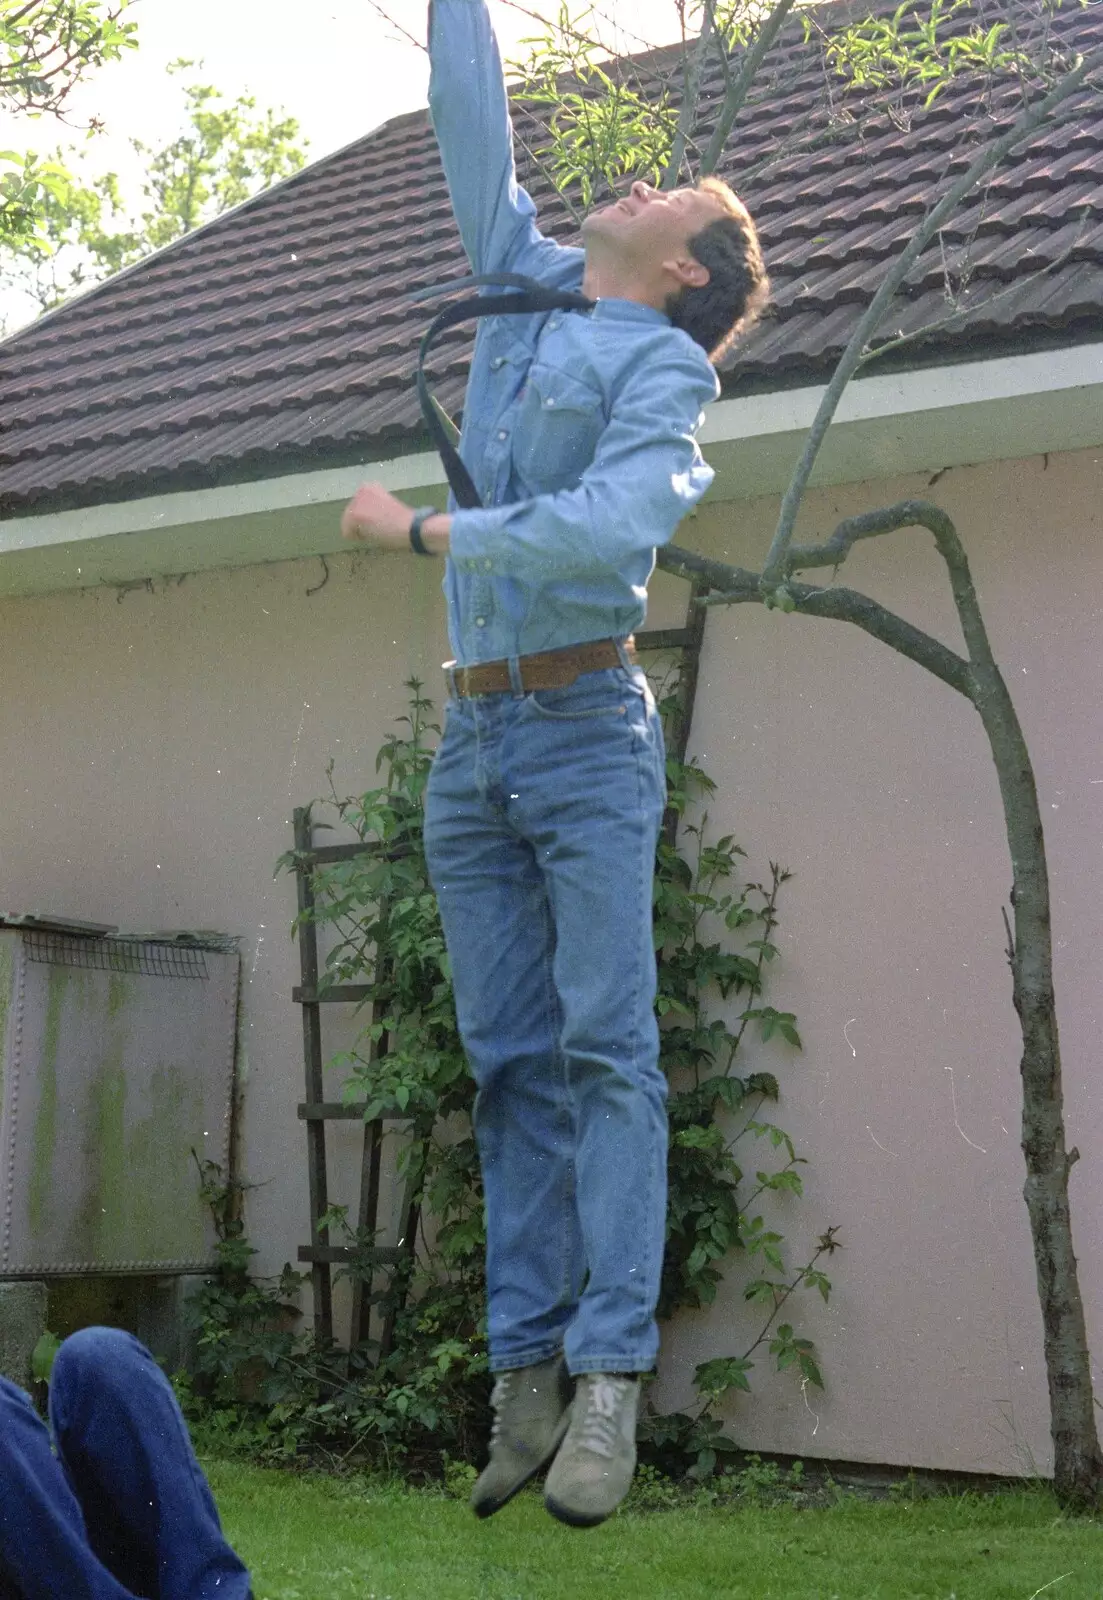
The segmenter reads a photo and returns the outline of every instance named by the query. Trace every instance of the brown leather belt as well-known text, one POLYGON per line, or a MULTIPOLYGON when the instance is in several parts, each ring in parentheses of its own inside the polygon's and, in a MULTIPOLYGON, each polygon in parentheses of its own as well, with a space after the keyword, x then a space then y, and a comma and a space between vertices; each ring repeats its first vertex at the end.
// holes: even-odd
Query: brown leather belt
MULTIPOLYGON (((526 693, 533 690, 567 687, 585 673, 623 665, 616 640, 610 638, 520 657, 518 661, 522 688, 526 693)), ((508 660, 499 660, 463 668, 452 662, 445 663, 444 669, 448 674, 455 694, 461 698, 494 693, 508 693, 512 689, 508 660)), ((637 657, 631 635, 624 644, 628 659, 634 663, 637 657)))

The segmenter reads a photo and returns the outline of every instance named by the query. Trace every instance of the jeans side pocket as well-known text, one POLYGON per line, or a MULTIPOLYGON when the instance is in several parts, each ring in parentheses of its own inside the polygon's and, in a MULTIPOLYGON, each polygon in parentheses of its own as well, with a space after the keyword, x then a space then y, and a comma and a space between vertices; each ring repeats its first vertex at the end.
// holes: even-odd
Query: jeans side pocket
POLYGON ((650 688, 638 683, 632 675, 618 667, 595 674, 585 674, 572 684, 562 688, 530 691, 524 703, 538 718, 553 722, 589 721, 604 718, 626 719, 634 701, 645 702, 650 699, 650 688))

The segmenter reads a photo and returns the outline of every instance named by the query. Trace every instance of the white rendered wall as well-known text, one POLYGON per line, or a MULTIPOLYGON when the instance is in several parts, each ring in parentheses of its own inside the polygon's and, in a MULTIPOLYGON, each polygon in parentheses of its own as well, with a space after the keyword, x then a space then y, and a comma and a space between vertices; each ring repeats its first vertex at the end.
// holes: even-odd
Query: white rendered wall
MULTIPOLYGON (((973 711, 950 691, 851 628, 743 607, 710 616, 691 748, 721 785, 711 809, 716 832, 735 832, 757 876, 776 858, 796 873, 782 900, 782 961, 770 998, 798 1013, 806 1051, 758 1050, 783 1080, 778 1117, 807 1155, 806 1198, 782 1208, 797 1257, 830 1222, 846 1245, 828 1267, 837 1288, 828 1309, 811 1297, 795 1319, 819 1342, 828 1389, 823 1396, 755 1369, 755 1397, 732 1414, 744 1445, 831 1457, 1015 1473, 1049 1467, 1044 1376, 1018 1144, 1018 1048, 1000 912, 1010 881, 994 774, 973 711)), ((209 572, 116 594, 111 588, 0 601, 0 907, 42 909, 139 928, 206 927, 240 934, 244 950, 245 1150, 251 1232, 266 1270, 277 1270, 306 1236, 305 1136, 293 1109, 303 1093, 291 879, 271 874, 290 837, 291 808, 322 792, 331 754, 340 788, 371 785, 377 745, 404 704, 403 680, 415 671, 433 685, 446 647, 437 568, 407 559, 336 557, 324 588, 319 560, 209 572)), ((1035 753, 1049 844, 1070 1141, 1083 1153, 1071 1184, 1090 1334, 1103 1349, 1103 1262, 1093 1224, 1103 1200, 1103 1101, 1094 1089, 1103 901, 1103 666, 1099 655, 1101 452, 950 471, 930 493, 959 521, 997 648, 1035 753)), ((956 626, 930 538, 915 532, 857 550, 844 577, 956 644, 956 626)), ((696 1361, 741 1350, 749 1326, 736 1275, 715 1308, 668 1333, 658 1404, 682 1405, 696 1361)), ((749 565, 762 557, 776 503, 712 505, 682 530, 682 543, 749 565)), ((826 534, 840 515, 928 489, 924 477, 812 494, 800 537, 826 534)), ((658 578, 652 622, 680 620, 683 587, 658 578)), ((354 1167, 356 1129, 343 1126, 336 1171, 354 1167)))

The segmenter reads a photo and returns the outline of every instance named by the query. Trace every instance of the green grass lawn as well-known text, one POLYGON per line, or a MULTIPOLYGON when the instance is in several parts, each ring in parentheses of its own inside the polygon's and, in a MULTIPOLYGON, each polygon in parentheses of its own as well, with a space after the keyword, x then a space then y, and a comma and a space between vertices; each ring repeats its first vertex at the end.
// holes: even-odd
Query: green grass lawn
POLYGON ((888 1502, 845 1499, 827 1509, 737 1508, 623 1513, 596 1530, 578 1533, 549 1519, 536 1495, 527 1493, 486 1524, 477 1522, 461 1501, 364 1480, 292 1475, 225 1462, 206 1463, 228 1535, 253 1570, 257 1600, 562 1600, 575 1595, 611 1600, 730 1598, 734 1600, 1035 1600, 1103 1600, 1103 1522, 1064 1518, 1046 1491, 888 1502))

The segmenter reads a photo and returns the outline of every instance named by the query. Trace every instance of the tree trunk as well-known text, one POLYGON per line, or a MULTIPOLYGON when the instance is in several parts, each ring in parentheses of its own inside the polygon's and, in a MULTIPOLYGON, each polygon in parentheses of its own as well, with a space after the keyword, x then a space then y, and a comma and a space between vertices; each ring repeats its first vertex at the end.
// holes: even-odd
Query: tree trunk
POLYGON ((1043 829, 1031 760, 1013 703, 997 666, 974 664, 975 703, 988 736, 998 776, 1012 861, 1014 928, 1012 952, 1013 1000, 1022 1027, 1022 1145, 1027 1173, 1024 1189, 1032 1236, 1041 1309, 1055 1461, 1055 1487, 1062 1504, 1071 1507, 1098 1506, 1103 1494, 1103 1463, 1096 1426, 1090 1359, 1072 1235, 1067 1179, 1079 1152, 1067 1153, 1063 1117, 1063 1092, 1053 976, 1050 901, 1043 829))
MULTIPOLYGON (((939 508, 924 502, 907 501, 842 522, 826 543, 790 551, 791 568, 841 565, 856 539, 879 536, 903 527, 922 526, 932 533, 946 564, 969 655, 966 659, 860 593, 833 585, 825 590, 785 579, 800 613, 849 621, 940 679, 975 705, 988 739, 999 782, 1012 867, 1013 947, 1010 951, 1015 1005, 1022 1031, 1022 1145, 1027 1171, 1024 1193, 1032 1236, 1041 1311, 1058 1497, 1069 1508, 1094 1508, 1103 1503, 1103 1460, 1097 1434, 1089 1352, 1072 1235, 1067 1179, 1079 1152, 1066 1152, 1061 1071, 1053 975, 1048 868, 1033 768, 1015 708, 993 656, 963 547, 951 520, 939 508)), ((667 545, 659 552, 659 565, 695 584, 706 605, 762 602, 762 576, 667 545)))

